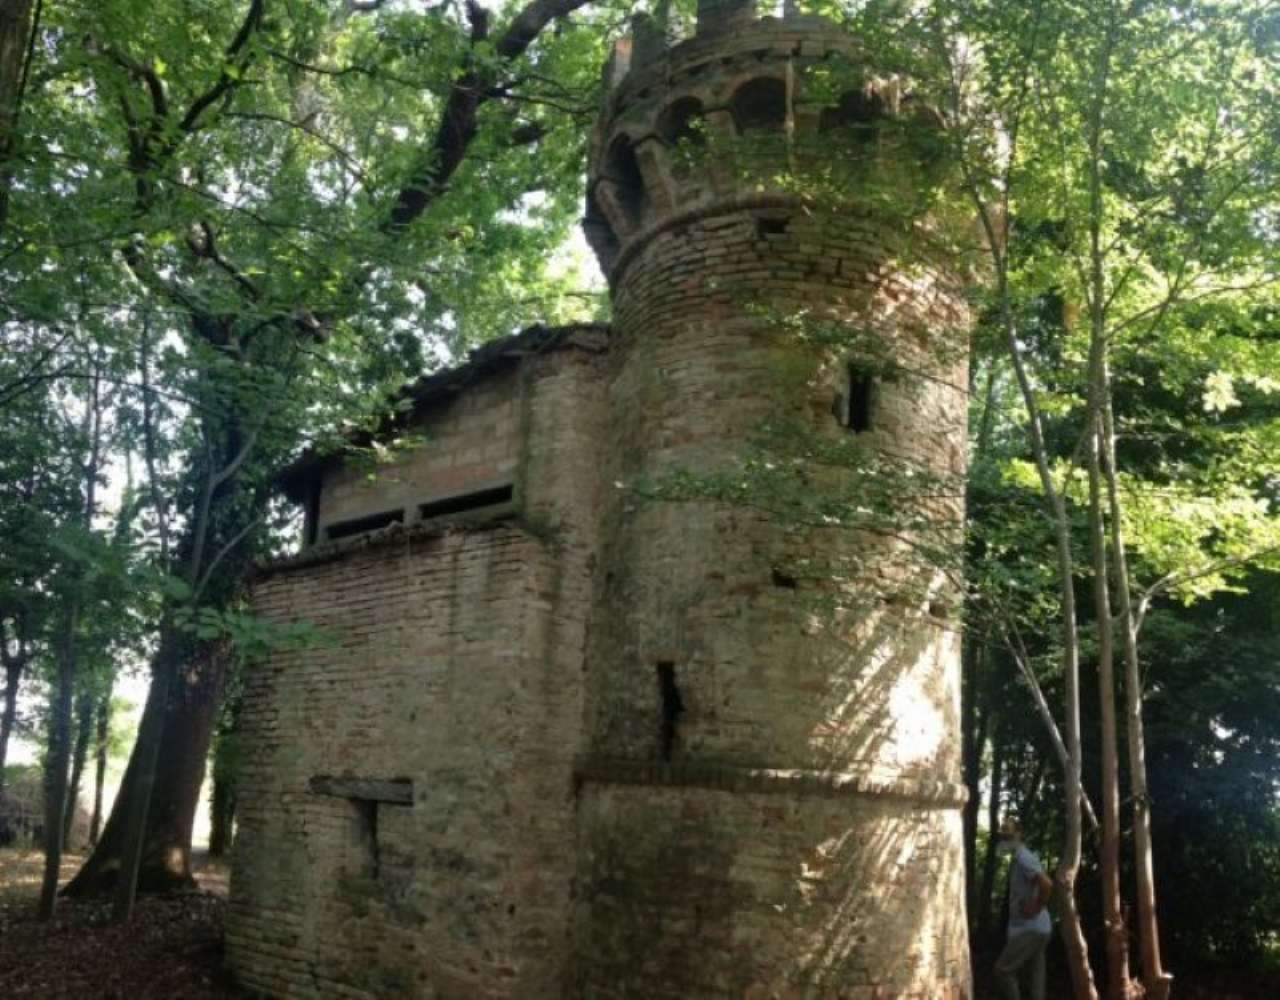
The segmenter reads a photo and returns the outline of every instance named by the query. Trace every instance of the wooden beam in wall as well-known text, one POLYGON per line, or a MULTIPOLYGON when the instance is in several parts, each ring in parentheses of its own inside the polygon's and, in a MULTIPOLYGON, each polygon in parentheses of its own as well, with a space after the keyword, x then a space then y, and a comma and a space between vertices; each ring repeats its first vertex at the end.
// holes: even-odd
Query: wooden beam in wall
POLYGON ((413 801, 413 785, 410 779, 380 779, 315 776, 310 779, 309 788, 312 793, 354 799, 404 805, 411 805, 413 801))

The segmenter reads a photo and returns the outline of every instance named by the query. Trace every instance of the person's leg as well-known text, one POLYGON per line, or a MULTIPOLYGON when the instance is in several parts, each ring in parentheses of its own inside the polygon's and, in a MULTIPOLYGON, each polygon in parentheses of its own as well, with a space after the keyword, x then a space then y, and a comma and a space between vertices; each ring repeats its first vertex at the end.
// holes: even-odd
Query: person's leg
MULTIPOLYGON (((1021 1000, 1018 982, 1018 972, 1032 956, 1039 942, 1035 940, 1039 935, 1021 933, 1010 937, 994 966, 997 985, 1006 1000, 1021 1000)), ((1042 954, 1043 948, 1041 944, 1040 949, 1042 954)))
POLYGON ((1030 1000, 1045 1000, 1046 960, 1046 951, 1050 936, 1046 935, 1035 934, 1027 936, 1039 939, 1039 945, 1028 961, 1030 968, 1030 1000))

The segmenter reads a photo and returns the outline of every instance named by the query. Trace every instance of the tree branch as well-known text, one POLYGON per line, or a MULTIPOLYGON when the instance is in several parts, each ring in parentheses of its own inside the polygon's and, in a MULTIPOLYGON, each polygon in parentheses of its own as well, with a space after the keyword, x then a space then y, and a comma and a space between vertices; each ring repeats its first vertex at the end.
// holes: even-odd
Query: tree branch
POLYGON ((204 240, 197 240, 193 235, 187 239, 188 246, 197 257, 209 260, 230 276, 242 290, 247 298, 254 303, 260 300, 261 292, 248 277, 222 255, 217 246, 215 234, 211 225, 205 221, 201 221, 198 225, 204 240))
POLYGON ((218 566, 229 553, 257 527, 264 523, 265 517, 260 516, 250 520, 213 556, 199 581, 193 589, 192 604, 197 603, 201 595, 211 579, 218 566))
MULTIPOLYGON (((423 215, 440 196, 458 168, 478 130, 478 111, 491 98, 497 74, 493 67, 472 65, 453 85, 446 100, 440 123, 425 155, 408 182, 396 195, 383 231, 392 235, 398 234, 423 215)), ((550 21, 587 5, 591 0, 532 0, 516 16, 494 43, 494 52, 500 61, 510 64, 523 55, 550 21)), ((488 36, 488 12, 472 1, 467 7, 473 41, 488 36)))
POLYGON ((225 66, 215 84, 203 94, 196 98, 178 125, 183 133, 191 133, 200 126, 200 119, 206 110, 234 88, 240 80, 244 69, 252 58, 253 51, 248 44, 251 38, 261 25, 265 7, 265 0, 251 0, 249 8, 239 30, 226 50, 227 65, 235 68, 235 74, 229 73, 225 66))

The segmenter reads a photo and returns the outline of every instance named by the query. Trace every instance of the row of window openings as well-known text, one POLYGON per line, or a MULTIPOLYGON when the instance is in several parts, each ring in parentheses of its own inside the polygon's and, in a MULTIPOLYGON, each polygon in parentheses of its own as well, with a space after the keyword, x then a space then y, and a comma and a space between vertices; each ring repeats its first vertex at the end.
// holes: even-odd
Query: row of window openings
MULTIPOLYGON (((846 428, 857 434, 873 429, 879 396, 879 382, 875 375, 852 364, 847 371, 847 391, 837 402, 836 414, 846 428)), ((419 504, 419 519, 424 520, 506 504, 514 498, 514 487, 510 484, 419 504)), ((326 527, 326 538, 331 541, 344 539, 383 529, 391 525, 405 523, 405 509, 399 508, 337 522, 326 527)))
MULTIPOLYGON (((785 130, 787 115, 787 95, 785 82, 774 78, 760 78, 743 85, 730 101, 730 109, 738 134, 785 130)), ((843 95, 835 106, 825 109, 820 115, 819 130, 823 132, 846 127, 861 141, 872 141, 877 123, 885 114, 885 106, 879 99, 859 91, 852 91, 843 95)), ((627 136, 619 136, 611 149, 607 173, 617 183, 624 208, 635 217, 644 205, 644 181, 632 142, 627 136)), ((706 137, 702 123, 705 108, 697 98, 687 97, 676 101, 659 117, 658 132, 671 146, 682 142, 696 146, 705 145, 706 137)))
MULTIPOLYGON (((737 131, 741 134, 757 131, 782 131, 786 126, 788 102, 786 85, 781 79, 760 78, 743 85, 732 98, 729 109, 737 131)), ((845 92, 834 106, 826 108, 820 114, 818 126, 820 133, 848 127, 858 136, 871 137, 877 124, 888 113, 884 102, 876 96, 859 91, 845 92)), ((658 132, 667 143, 674 145, 683 141, 698 145, 705 144, 706 137, 702 123, 705 112, 702 102, 693 96, 677 100, 659 116, 658 132)), ((620 144, 630 144, 623 135, 616 141, 620 144)))
MULTIPOLYGON (((512 483, 419 504, 418 510, 419 520, 424 521, 455 514, 482 510, 510 503, 515 495, 512 483)), ((403 524, 405 520, 405 508, 399 508, 337 522, 326 527, 326 538, 330 541, 345 539, 386 528, 393 524, 403 524)))

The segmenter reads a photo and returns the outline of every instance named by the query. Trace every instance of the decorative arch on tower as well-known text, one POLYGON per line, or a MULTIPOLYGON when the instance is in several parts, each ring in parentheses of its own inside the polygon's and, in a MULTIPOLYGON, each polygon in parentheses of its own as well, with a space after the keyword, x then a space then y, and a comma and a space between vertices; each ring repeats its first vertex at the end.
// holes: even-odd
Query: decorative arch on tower
POLYGON ((729 106, 738 134, 784 132, 788 116, 788 99, 786 82, 780 78, 765 76, 752 79, 737 88, 730 99, 729 106))
POLYGON ((624 133, 617 136, 610 145, 605 162, 604 178, 609 182, 616 207, 624 215, 625 228, 634 229, 640 226, 648 200, 644 176, 639 163, 634 144, 629 136, 624 133))
POLYGON ((875 144, 881 125, 890 112, 887 103, 877 92, 868 88, 845 91, 834 106, 824 109, 820 115, 818 127, 820 133, 837 132, 855 145, 868 147, 875 144))
POLYGON ((674 101, 663 110, 658 119, 657 130, 659 134, 668 145, 675 146, 682 142, 698 146, 706 145, 706 134, 702 124, 705 108, 701 100, 693 96, 685 96, 674 101))

